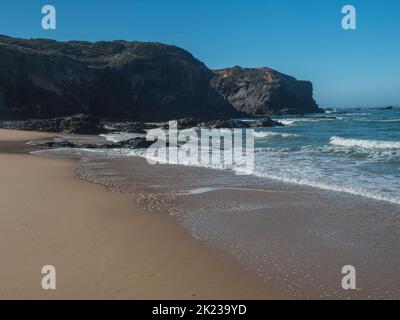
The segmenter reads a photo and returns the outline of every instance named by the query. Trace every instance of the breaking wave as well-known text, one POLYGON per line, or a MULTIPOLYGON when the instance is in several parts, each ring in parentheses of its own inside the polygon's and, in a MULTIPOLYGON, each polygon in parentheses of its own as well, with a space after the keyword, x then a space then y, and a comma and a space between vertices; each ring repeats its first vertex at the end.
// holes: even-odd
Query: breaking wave
POLYGON ((339 146, 350 147, 357 147, 367 149, 400 149, 400 141, 396 141, 374 140, 369 140, 355 139, 343 138, 335 136, 334 136, 330 138, 330 144, 339 146))
POLYGON ((101 134, 100 136, 111 142, 116 143, 123 141, 140 137, 144 137, 147 135, 138 133, 134 133, 118 132, 120 133, 101 134))
POLYGON ((254 132, 254 136, 256 139, 269 138, 292 138, 300 136, 297 134, 286 133, 270 132, 254 132))

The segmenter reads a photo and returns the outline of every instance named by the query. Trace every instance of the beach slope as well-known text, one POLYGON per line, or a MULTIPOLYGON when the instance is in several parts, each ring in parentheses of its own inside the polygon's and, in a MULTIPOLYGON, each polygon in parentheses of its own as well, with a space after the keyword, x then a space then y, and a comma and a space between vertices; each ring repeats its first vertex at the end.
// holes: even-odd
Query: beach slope
POLYGON ((7 299, 181 299, 260 299, 276 297, 261 281, 251 277, 233 259, 193 238, 179 227, 173 218, 149 213, 137 205, 133 199, 127 195, 107 191, 104 187, 76 179, 73 172, 75 162, 71 160, 46 158, 16 152, 24 147, 24 141, 46 137, 50 134, 0 130, 0 257, 0 299, 7 299), (57 290, 43 290, 41 286, 42 277, 41 270, 44 265, 53 265, 56 269, 57 290))

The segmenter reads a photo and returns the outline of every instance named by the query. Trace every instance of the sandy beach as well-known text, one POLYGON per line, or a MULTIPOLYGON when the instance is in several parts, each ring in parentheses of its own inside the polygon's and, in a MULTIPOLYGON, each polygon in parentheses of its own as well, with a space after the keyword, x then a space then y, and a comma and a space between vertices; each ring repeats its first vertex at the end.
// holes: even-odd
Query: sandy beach
POLYGON ((88 300, 139 301, 133 312, 182 317, 190 315, 245 315, 269 312, 262 302, 317 300, 400 300, 400 119, 399 60, 400 2, 391 0, 380 6, 372 0, 345 4, 340 1, 321 2, 277 1, 256 1, 250 5, 237 1, 82 1, 78 7, 72 2, 15 1, 2 1, 0 21, 0 300, 88 300))
POLYGON ((111 192, 102 186, 83 181, 75 178, 73 169, 76 161, 33 156, 27 153, 34 147, 24 145, 26 141, 48 137, 50 134, 0 130, 0 196, 1 202, 0 225, 0 299, 7 299, 228 299, 266 299, 279 297, 261 281, 247 274, 235 260, 221 251, 213 248, 195 239, 178 225, 172 217, 148 213, 127 195, 111 192), (43 290, 41 286, 41 268, 45 265, 54 265, 57 272, 57 290, 43 290))
MULTIPOLYGON (((141 206, 154 214, 172 216, 192 236, 235 257, 248 272, 264 280, 273 291, 281 293, 285 297, 304 299, 394 299, 399 296, 399 221, 400 207, 396 204, 342 192, 338 192, 249 175, 237 175, 231 170, 218 170, 201 167, 166 164, 150 165, 142 156, 132 156, 132 150, 101 150, 93 151, 81 149, 54 149, 37 153, 43 156, 77 157, 83 159, 77 165, 77 173, 81 179, 103 185, 112 190, 132 195, 141 206), (353 265, 357 271, 357 286, 355 290, 343 290, 342 285, 342 267, 353 265)), ((64 137, 69 141, 75 141, 77 137, 64 137)), ((82 143, 85 137, 78 137, 82 143)))
MULTIPOLYGON (((31 152, 42 148, 25 142, 33 140, 53 140, 54 134, 0 130, 0 195, 2 204, 0 218, 0 298, 45 299, 255 299, 396 299, 399 295, 399 221, 400 207, 395 204, 350 194, 285 183, 252 175, 237 176, 233 171, 165 164, 150 165, 143 157, 130 155, 130 150, 91 150, 64 148, 31 152), (57 289, 45 291, 41 287, 43 265, 54 265, 57 272, 57 289), (344 291, 342 287, 342 267, 350 264, 357 269, 357 289, 344 291)), ((105 141, 102 136, 58 135, 57 139, 79 142, 105 141)))

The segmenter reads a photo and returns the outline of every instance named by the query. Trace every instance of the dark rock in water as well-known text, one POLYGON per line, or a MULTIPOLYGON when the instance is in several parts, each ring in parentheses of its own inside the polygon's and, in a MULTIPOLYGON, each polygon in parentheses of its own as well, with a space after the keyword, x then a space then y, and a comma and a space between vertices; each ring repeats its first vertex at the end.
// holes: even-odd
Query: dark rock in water
POLYGON ((177 129, 179 130, 188 129, 201 126, 203 120, 191 118, 182 118, 184 119, 172 120, 166 122, 155 122, 151 123, 137 122, 107 123, 106 122, 105 127, 108 131, 115 132, 120 132, 137 133, 146 134, 148 130, 158 128, 165 129, 169 129, 171 121, 175 121, 177 124, 177 129))
POLYGON ((75 143, 67 140, 55 141, 49 141, 41 143, 35 144, 51 148, 74 148, 97 149, 116 149, 123 148, 136 149, 147 148, 154 144, 154 141, 146 141, 146 138, 136 138, 114 143, 95 144, 81 143, 75 143))
POLYGON ((104 127, 109 131, 112 132, 120 132, 135 133, 146 134, 146 130, 156 128, 159 126, 156 124, 149 124, 141 122, 124 122, 116 123, 118 122, 113 122, 111 123, 105 123, 104 127))
POLYGON ((10 121, 1 123, 0 127, 8 129, 12 129, 29 131, 52 132, 62 132, 74 134, 98 134, 106 132, 98 120, 88 115, 79 114, 71 116, 62 118, 45 119, 24 121, 10 121))
POLYGON ((314 117, 311 119, 320 120, 338 120, 338 118, 333 116, 322 116, 320 117, 314 117))
POLYGON ((274 112, 273 114, 284 115, 294 115, 299 114, 299 111, 294 108, 284 108, 280 110, 274 112))
POLYGON ((59 126, 59 131, 68 133, 79 134, 98 134, 106 132, 97 119, 83 114, 78 115, 72 116, 61 119, 59 126))
MULTIPOLYGON (((162 129, 170 129, 170 122, 152 123, 131 122, 115 123, 107 123, 103 125, 96 119, 90 116, 79 114, 70 117, 23 121, 10 121, 0 122, 0 128, 22 130, 29 131, 52 132, 56 133, 61 132, 71 134, 78 134, 97 135, 102 133, 117 132, 125 132, 146 134, 149 129, 161 128, 162 129)), ((250 121, 230 120, 215 120, 203 121, 199 119, 187 118, 176 120, 178 130, 194 128, 213 128, 217 129, 224 128, 246 128, 263 127, 284 126, 279 122, 275 121, 268 117, 265 117, 259 120, 250 121)), ((127 141, 123 141, 120 146, 113 144, 117 147, 121 147, 127 141)), ((54 146, 49 144, 48 146, 54 146)), ((69 147, 67 144, 65 147, 69 147)))
POLYGON ((167 122, 159 123, 158 124, 159 127, 163 129, 169 129, 170 127, 170 122, 176 122, 178 130, 191 129, 191 128, 200 127, 202 123, 202 120, 194 118, 182 118, 184 119, 171 120, 167 122))
POLYGON ((388 107, 384 107, 383 110, 392 110, 395 108, 392 106, 386 106, 388 107))
POLYGON ((215 75, 212 81, 212 86, 228 101, 238 110, 253 115, 284 115, 291 114, 325 112, 318 107, 313 97, 313 87, 311 82, 298 80, 290 76, 285 75, 269 68, 247 68, 235 67, 214 71, 215 75))
POLYGON ((250 122, 250 126, 253 127, 270 127, 279 126, 283 126, 285 125, 277 121, 275 121, 268 117, 265 118, 261 120, 255 121, 250 122))
POLYGON ((229 128, 235 129, 233 128, 249 128, 249 124, 247 122, 230 120, 218 120, 214 121, 211 121, 204 124, 206 128, 222 129, 226 128, 230 129, 229 128))
POLYGON ((200 119, 188 118, 184 118, 186 119, 181 119, 177 121, 177 127, 179 130, 188 129, 201 126, 202 121, 200 119))
MULTIPOLYGON (((234 120, 213 120, 203 121, 199 119, 189 118, 174 120, 177 124, 177 129, 179 130, 195 128, 211 128, 215 129, 230 128, 242 128, 261 127, 265 127, 282 126, 284 125, 268 117, 264 117, 259 120, 248 121, 234 120)), ((166 122, 164 123, 160 123, 159 126, 163 129, 169 129, 170 122, 166 122)))
POLYGON ((224 128, 248 128, 265 127, 284 126, 282 123, 275 121, 268 117, 264 117, 263 119, 259 120, 251 121, 229 120, 221 120, 209 121, 202 124, 202 126, 209 128, 221 129, 224 128))
POLYGON ((109 144, 106 145, 106 148, 125 148, 136 149, 147 148, 151 146, 151 145, 155 143, 154 141, 147 141, 146 138, 133 138, 135 139, 131 139, 115 143, 109 144))
POLYGON ((50 142, 45 142, 41 144, 42 143, 38 143, 35 145, 39 145, 51 148, 73 148, 77 147, 77 144, 67 141, 48 141, 50 142))

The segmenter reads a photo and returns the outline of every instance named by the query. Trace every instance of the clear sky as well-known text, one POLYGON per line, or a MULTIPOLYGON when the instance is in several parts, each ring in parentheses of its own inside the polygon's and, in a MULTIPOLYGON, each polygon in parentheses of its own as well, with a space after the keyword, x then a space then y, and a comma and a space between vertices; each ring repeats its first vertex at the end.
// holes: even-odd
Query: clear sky
POLYGON ((0 34, 26 38, 50 38, 60 40, 112 40, 119 39, 145 41, 156 41, 176 45, 188 50, 212 69, 238 65, 249 67, 268 66, 301 79, 311 80, 314 84, 316 101, 323 107, 369 106, 380 105, 400 105, 400 1, 396 0, 250 0, 103 0, 0 0, 0 34), (44 31, 41 27, 41 7, 46 4, 53 4, 57 10, 57 30, 44 31), (357 30, 343 30, 341 26, 341 9, 347 3, 357 8, 357 30))

